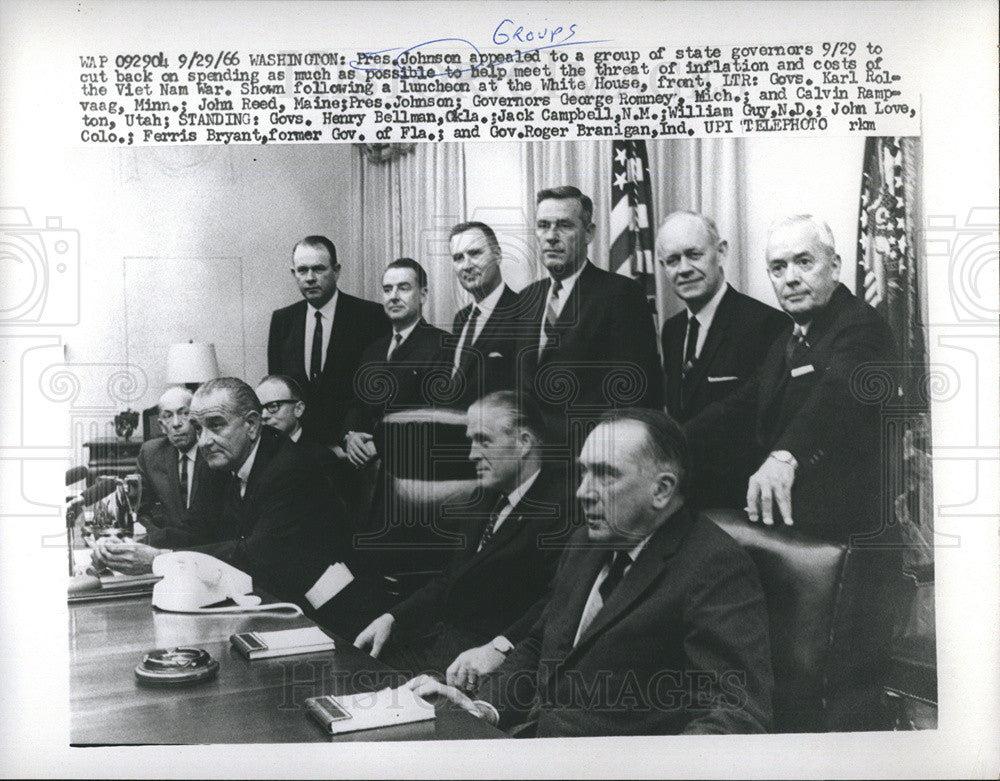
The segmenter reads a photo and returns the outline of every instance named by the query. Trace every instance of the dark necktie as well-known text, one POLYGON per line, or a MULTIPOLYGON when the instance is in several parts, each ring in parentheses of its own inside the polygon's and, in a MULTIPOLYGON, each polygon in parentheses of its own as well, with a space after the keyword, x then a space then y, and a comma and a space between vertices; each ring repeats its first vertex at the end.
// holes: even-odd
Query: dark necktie
POLYGON ((555 305, 562 287, 562 282, 557 279, 553 279, 546 307, 544 323, 543 324, 543 334, 539 348, 539 358, 555 334, 555 328, 558 317, 556 312, 555 305))
POLYGON ((797 324, 793 328, 792 334, 786 347, 786 360, 789 367, 793 367, 801 361, 809 347, 804 328, 797 324))
POLYGON ((320 375, 322 368, 322 346, 323 338, 322 315, 318 309, 315 313, 315 326, 312 343, 310 365, 310 381, 316 380, 320 375))
POLYGON ((508 503, 507 495, 501 494, 498 498, 487 524, 484 529, 477 550, 481 552, 494 536, 494 528, 501 513, 508 503))
POLYGON ((475 336, 475 331, 480 311, 478 306, 474 304, 472 307, 471 314, 463 331, 464 338, 456 349, 456 353, 452 373, 452 377, 456 374, 466 356, 470 353, 475 336))
POLYGON ((615 588, 621 581, 626 568, 633 562, 629 555, 620 551, 616 551, 613 556, 609 569, 609 573, 600 586, 599 590, 603 603, 607 603, 608 599, 615 588))
POLYGON ((399 333, 395 333, 389 349, 387 355, 387 360, 391 360, 395 354, 397 349, 402 341, 402 335, 399 333))
POLYGON ((697 318, 692 315, 688 320, 688 324, 683 367, 682 368, 682 376, 685 377, 690 373, 696 359, 697 345, 699 330, 699 322, 697 318))
POLYGON ((179 471, 178 475, 183 506, 186 508, 189 506, 188 499, 188 470, 187 468, 188 458, 185 453, 181 453, 179 460, 179 471))

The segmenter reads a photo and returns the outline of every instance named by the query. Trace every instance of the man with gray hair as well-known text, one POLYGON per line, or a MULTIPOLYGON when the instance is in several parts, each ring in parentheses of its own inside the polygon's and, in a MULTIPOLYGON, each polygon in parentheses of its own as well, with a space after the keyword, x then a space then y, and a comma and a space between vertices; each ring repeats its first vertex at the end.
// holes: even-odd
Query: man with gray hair
POLYGON ((846 539, 850 534, 878 529, 880 502, 881 434, 880 403, 896 396, 889 364, 892 354, 892 332, 878 313, 838 281, 841 261, 835 249, 833 235, 826 223, 808 214, 778 220, 771 226, 767 247, 767 271, 781 307, 792 319, 771 347, 754 378, 728 398, 710 406, 685 426, 697 467, 719 463, 711 444, 721 436, 739 437, 757 452, 758 468, 749 479, 746 496, 749 519, 771 525, 778 521, 830 539, 846 539), (868 398, 865 376, 869 374, 886 387, 884 398, 868 398))
POLYGON ((150 571, 153 558, 174 549, 206 552, 250 574, 256 585, 279 598, 297 602, 340 632, 351 633, 370 620, 365 600, 360 599, 350 567, 349 532, 343 518, 332 518, 330 508, 339 506, 330 475, 285 435, 261 424, 261 403, 251 387, 237 378, 225 377, 205 382, 194 394, 190 410, 198 436, 198 446, 209 467, 225 476, 225 487, 218 499, 196 503, 190 509, 183 525, 160 538, 161 548, 129 541, 101 541, 94 553, 95 562, 132 575, 150 571))
POLYGON ((136 511, 140 522, 153 537, 162 529, 181 525, 189 507, 198 495, 218 493, 221 484, 218 475, 209 468, 197 445, 197 434, 190 418, 191 391, 181 386, 173 386, 164 391, 158 402, 158 422, 164 436, 151 439, 143 443, 137 459, 137 468, 141 481, 140 503, 136 511))
POLYGON ((398 669, 437 671, 439 675, 458 676, 462 685, 473 686, 481 673, 498 665, 534 622, 544 605, 543 599, 563 545, 568 486, 564 465, 543 462, 543 418, 535 402, 512 391, 496 391, 476 401, 468 409, 466 435, 470 442, 469 460, 475 465, 478 485, 476 502, 463 507, 458 527, 465 543, 453 555, 446 572, 428 581, 423 587, 373 621, 356 639, 354 644, 398 669), (452 664, 460 653, 464 658, 457 666, 452 664))
POLYGON ((579 459, 582 476, 576 495, 586 522, 568 542, 553 579, 550 598, 539 619, 499 666, 479 681, 473 699, 455 687, 422 675, 406 685, 421 695, 440 694, 469 711, 523 737, 748 733, 768 731, 772 722, 772 677, 765 597, 749 554, 711 521, 687 510, 682 490, 687 476, 687 448, 680 427, 659 410, 626 409, 608 413, 586 438, 579 459))
MULTIPOLYGON (((754 375, 775 338, 789 320, 785 314, 735 290, 725 279, 724 265, 729 246, 710 217, 691 211, 674 211, 663 222, 656 237, 656 257, 670 285, 686 308, 665 321, 661 336, 663 352, 667 412, 678 422, 686 422, 714 401, 722 400, 754 375)), ((688 487, 688 500, 700 506, 742 508, 745 504, 747 479, 757 466, 753 461, 754 454, 728 436, 720 436, 711 446, 715 451, 731 451, 724 470, 700 472, 688 487)))

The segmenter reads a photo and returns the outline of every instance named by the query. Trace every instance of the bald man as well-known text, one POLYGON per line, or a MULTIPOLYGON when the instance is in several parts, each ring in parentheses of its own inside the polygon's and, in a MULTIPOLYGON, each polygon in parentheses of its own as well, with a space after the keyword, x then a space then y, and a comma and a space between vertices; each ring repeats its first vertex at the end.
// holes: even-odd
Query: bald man
POLYGON ((143 443, 137 459, 137 468, 141 478, 141 496, 138 511, 139 521, 154 536, 158 530, 180 525, 196 493, 210 495, 221 490, 221 481, 211 471, 198 451, 197 436, 190 419, 191 390, 177 386, 166 389, 158 401, 158 423, 164 435, 143 443))

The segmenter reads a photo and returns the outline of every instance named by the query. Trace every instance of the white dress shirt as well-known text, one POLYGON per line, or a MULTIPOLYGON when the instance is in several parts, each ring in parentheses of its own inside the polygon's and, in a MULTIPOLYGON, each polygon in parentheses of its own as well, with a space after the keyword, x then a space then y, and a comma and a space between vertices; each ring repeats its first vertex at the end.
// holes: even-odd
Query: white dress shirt
POLYGON ((187 493, 184 499, 186 507, 190 506, 190 500, 193 487, 193 482, 195 461, 197 454, 197 443, 188 450, 183 453, 185 457, 184 466, 186 472, 187 482, 186 480, 187 493))
POLYGON ((259 439, 254 442, 253 448, 247 458, 235 474, 240 481, 240 495, 242 499, 245 495, 248 481, 258 449, 260 440, 259 439))
MULTIPOLYGON (((693 317, 698 321, 699 329, 695 351, 695 358, 699 357, 719 305, 728 288, 728 283, 723 282, 710 300, 696 314, 687 309, 688 318, 693 317)), ((683 355, 687 355, 687 335, 685 335, 685 342, 683 355)))
POLYGON ((471 336, 468 332, 472 314, 472 309, 463 327, 455 352, 453 360, 453 367, 458 368, 460 355, 467 342, 471 345, 475 343, 496 306, 505 288, 505 284, 501 282, 495 290, 478 302, 473 302, 473 307, 479 309, 480 313, 476 323, 475 331, 471 336))
MULTIPOLYGON (((592 622, 604 604, 599 590, 604 581, 608 577, 610 570, 610 563, 606 563, 598 574, 581 615, 581 619, 573 642, 574 648, 582 635, 592 622)), ((642 540, 632 549, 628 553, 632 563, 627 565, 623 572, 623 580, 652 535, 652 533, 642 540)))
POLYGON ((396 331, 394 328, 389 341, 386 358, 389 359, 393 353, 401 347, 409 336, 419 323, 420 319, 418 318, 414 323, 400 331, 396 331), (394 345, 397 333, 401 336, 398 345, 394 345))
POLYGON ((551 293, 553 278, 549 277, 549 293, 546 300, 546 309, 544 310, 539 332, 539 344, 545 344, 547 340, 545 336, 545 325, 549 304, 552 303, 552 309, 557 319, 559 318, 572 291, 578 278, 589 263, 587 259, 576 272, 564 279, 560 280, 561 284, 561 288, 558 295, 554 302, 551 301, 551 293))
POLYGON ((507 495, 507 503, 498 515, 493 527, 494 536, 499 530, 503 523, 526 493, 531 487, 540 473, 540 468, 536 470, 525 480, 507 495))

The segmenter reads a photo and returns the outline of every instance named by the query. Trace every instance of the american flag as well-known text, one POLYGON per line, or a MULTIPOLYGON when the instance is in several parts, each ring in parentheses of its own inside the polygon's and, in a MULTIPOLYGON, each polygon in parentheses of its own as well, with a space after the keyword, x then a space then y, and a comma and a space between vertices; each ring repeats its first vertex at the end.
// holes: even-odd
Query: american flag
POLYGON ((653 253, 654 243, 651 187, 647 151, 644 141, 616 141, 613 145, 612 172, 611 177, 612 207, 610 223, 611 245, 609 255, 609 267, 621 274, 643 280, 649 292, 653 290, 654 260, 653 253))
MULTIPOLYGON (((895 137, 870 137, 866 139, 860 198, 856 282, 857 293, 879 311, 890 325, 897 341, 898 358, 911 373, 922 375, 925 355, 915 248, 914 243, 913 202, 915 188, 914 151, 908 140, 895 137)), ((911 385, 910 378, 904 379, 904 387, 911 385)))

